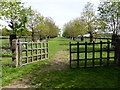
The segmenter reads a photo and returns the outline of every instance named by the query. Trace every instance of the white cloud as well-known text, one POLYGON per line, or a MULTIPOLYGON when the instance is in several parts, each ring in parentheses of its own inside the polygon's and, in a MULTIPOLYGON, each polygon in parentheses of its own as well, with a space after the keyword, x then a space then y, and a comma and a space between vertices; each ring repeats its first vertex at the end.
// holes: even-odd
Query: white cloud
POLYGON ((84 5, 88 2, 90 2, 94 4, 96 8, 98 4, 99 4, 100 0, 23 0, 21 1, 25 2, 25 6, 31 6, 32 8, 33 9, 34 9, 40 12, 43 16, 48 17, 48 16, 53 18, 53 19, 59 27, 61 27, 65 24, 63 23, 66 23, 71 20, 77 17, 80 17, 80 12, 81 14, 83 7, 84 9, 84 5))
POLYGON ((43 16, 48 17, 48 16, 53 18, 53 19, 56 23, 58 25, 61 27, 63 26, 63 24, 74 18, 79 17, 81 12, 82 12, 82 8, 83 9, 85 4, 88 2, 90 2, 94 4, 96 8, 97 6, 98 5, 100 0, 21 0, 27 3, 26 4, 27 6, 31 5, 33 9, 34 9, 40 12, 43 16))

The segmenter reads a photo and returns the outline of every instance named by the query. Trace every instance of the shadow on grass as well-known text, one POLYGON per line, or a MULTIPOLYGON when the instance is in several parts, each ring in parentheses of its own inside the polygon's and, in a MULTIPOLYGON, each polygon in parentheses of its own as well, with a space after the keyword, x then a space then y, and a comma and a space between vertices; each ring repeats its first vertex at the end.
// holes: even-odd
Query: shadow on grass
POLYGON ((63 44, 58 44, 61 45, 70 45, 67 43, 63 44))
POLYGON ((79 69, 75 69, 59 70, 46 71, 39 73, 35 74, 34 73, 30 79, 30 84, 34 85, 38 85, 35 87, 40 88, 118 88, 118 73, 120 73, 120 69, 117 67, 103 67, 99 68, 93 68, 79 69))
POLYGON ((60 41, 68 41, 69 42, 71 40, 64 39, 62 40, 57 40, 60 41))

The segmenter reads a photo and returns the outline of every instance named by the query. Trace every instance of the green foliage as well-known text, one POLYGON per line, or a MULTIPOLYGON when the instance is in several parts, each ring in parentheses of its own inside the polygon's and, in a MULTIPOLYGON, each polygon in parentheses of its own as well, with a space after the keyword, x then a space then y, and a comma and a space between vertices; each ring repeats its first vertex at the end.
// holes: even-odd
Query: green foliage
POLYGON ((0 30, 1 33, 0 34, 4 36, 9 35, 12 33, 12 32, 5 27, 0 30))
POLYGON ((30 15, 28 19, 27 27, 28 27, 32 34, 32 41, 36 41, 35 40, 36 33, 38 33, 38 30, 41 28, 38 28, 38 25, 41 25, 43 21, 44 17, 38 12, 31 9, 30 15))
POLYGON ((43 22, 38 24, 36 28, 38 29, 38 36, 40 39, 44 39, 50 37, 48 38, 53 37, 57 37, 59 33, 60 29, 59 30, 58 26, 56 26, 52 18, 51 17, 47 17, 43 19, 45 20, 43 22))
POLYGON ((17 34, 20 30, 21 32, 22 34, 22 31, 27 31, 26 27, 25 26, 26 22, 27 24, 27 18, 30 11, 30 8, 26 8, 22 5, 24 4, 18 0, 7 0, 4 2, 0 2, 0 8, 1 6, 0 11, 0 18, 4 21, 8 23, 8 25, 11 29, 13 34, 17 34))
POLYGON ((93 40, 93 36, 95 28, 95 22, 94 24, 95 18, 95 12, 93 8, 94 5, 92 3, 88 2, 87 3, 84 7, 82 14, 82 18, 86 21, 88 31, 87 29, 87 31, 90 35, 90 42, 94 41, 93 40))
POLYGON ((7 0, 3 2, 0 2, 0 19, 8 23, 8 26, 12 29, 10 30, 6 29, 6 32, 4 29, 3 31, 4 35, 17 34, 15 35, 23 36, 28 35, 32 35, 32 40, 35 41, 35 37, 37 36, 41 39, 43 39, 49 37, 54 37, 58 36, 60 29, 55 24, 52 18, 46 17, 48 18, 45 18, 37 11, 32 10, 31 7, 27 8, 24 7, 24 3, 23 3, 19 0, 7 0), (7 30, 8 33, 6 33, 7 30))
POLYGON ((102 2, 101 2, 98 8, 100 20, 102 24, 101 27, 101 28, 106 29, 108 30, 106 31, 113 31, 114 34, 117 34, 119 30, 120 26, 119 22, 119 18, 120 14, 119 15, 120 8, 120 4, 119 0, 106 0, 102 2))
POLYGON ((48 31, 47 29, 48 33, 48 36, 51 37, 56 37, 58 35, 59 31, 58 25, 57 27, 55 24, 55 23, 51 17, 47 17, 46 19, 45 17, 45 25, 48 26, 48 31))
POLYGON ((74 19, 73 21, 69 21, 68 23, 64 25, 64 29, 63 36, 70 37, 77 37, 78 35, 82 35, 81 36, 87 33, 91 34, 90 35, 90 39, 91 37, 90 42, 93 41, 94 34, 96 34, 94 30, 95 30, 97 25, 96 26, 95 20, 96 22, 95 13, 95 12, 93 8, 93 4, 89 2, 87 2, 87 3, 84 7, 82 14, 81 12, 81 17, 79 18, 74 19))
POLYGON ((48 17, 44 18, 41 14, 36 11, 31 10, 31 16, 29 17, 29 21, 27 25, 27 26, 32 32, 32 40, 35 41, 35 37, 39 38, 40 39, 44 39, 50 37, 54 37, 58 35, 59 31, 59 29, 55 24, 52 18, 48 17))
POLYGON ((88 2, 87 3, 84 7, 82 14, 81 12, 81 16, 85 21, 86 19, 86 21, 88 25, 93 22, 93 20, 95 16, 95 12, 93 8, 94 5, 92 3, 88 2))
POLYGON ((63 36, 66 37, 77 37, 79 35, 84 35, 85 34, 87 30, 85 21, 83 19, 77 18, 73 20, 68 22, 68 23, 64 25, 64 29, 63 36))

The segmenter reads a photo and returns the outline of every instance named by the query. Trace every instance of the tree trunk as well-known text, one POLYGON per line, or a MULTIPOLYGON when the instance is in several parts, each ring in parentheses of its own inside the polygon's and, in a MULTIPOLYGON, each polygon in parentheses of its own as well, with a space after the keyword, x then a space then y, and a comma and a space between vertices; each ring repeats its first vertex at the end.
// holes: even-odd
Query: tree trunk
POLYGON ((112 43, 113 41, 112 45, 115 45, 115 41, 116 43, 117 41, 116 42, 117 34, 113 34, 112 37, 112 43))
POLYGON ((93 42, 93 36, 92 32, 89 32, 90 36, 90 43, 93 42))
POLYGON ((35 33, 32 27, 32 41, 35 42, 35 33))
POLYGON ((85 40, 84 39, 82 35, 81 37, 81 41, 85 40))
POLYGON ((13 39, 17 39, 17 38, 16 34, 12 34, 11 36, 10 34, 9 43, 10 41, 10 46, 12 46, 12 41, 13 39))

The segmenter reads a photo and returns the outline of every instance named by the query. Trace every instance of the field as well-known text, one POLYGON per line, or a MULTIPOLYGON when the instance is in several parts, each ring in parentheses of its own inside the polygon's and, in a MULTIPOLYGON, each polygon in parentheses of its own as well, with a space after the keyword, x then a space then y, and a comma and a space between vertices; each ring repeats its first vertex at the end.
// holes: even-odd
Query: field
MULTIPOLYGON (((70 41, 74 43, 77 42, 72 40, 64 38, 53 38, 55 39, 51 39, 47 42, 49 42, 49 59, 47 60, 42 61, 34 63, 20 67, 17 68, 8 66, 2 66, 2 86, 6 88, 8 87, 19 88, 17 87, 26 88, 24 87, 33 88, 116 88, 120 87, 118 84, 120 83, 119 81, 120 77, 120 68, 116 66, 112 67, 113 66, 109 67, 89 68, 85 68, 71 69, 69 67, 69 43, 70 41)), ((4 41, 3 44, 5 43, 4 41)), ((4 58, 3 60, 5 60, 4 58)), ((7 62, 7 59, 6 60, 7 62)))

